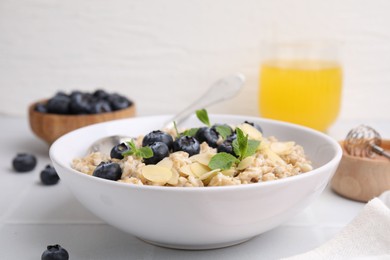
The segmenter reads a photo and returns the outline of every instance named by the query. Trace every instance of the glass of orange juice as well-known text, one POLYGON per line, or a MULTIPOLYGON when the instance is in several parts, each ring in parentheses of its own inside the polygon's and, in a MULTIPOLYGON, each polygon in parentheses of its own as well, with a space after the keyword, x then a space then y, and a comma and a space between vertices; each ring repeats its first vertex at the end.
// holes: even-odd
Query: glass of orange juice
POLYGON ((259 108, 261 116, 265 117, 294 123, 306 126, 322 131, 326 131, 332 123, 336 120, 340 110, 342 89, 342 69, 337 56, 337 45, 328 43, 274 43, 265 45, 263 49, 264 53, 260 69, 259 98, 259 108))

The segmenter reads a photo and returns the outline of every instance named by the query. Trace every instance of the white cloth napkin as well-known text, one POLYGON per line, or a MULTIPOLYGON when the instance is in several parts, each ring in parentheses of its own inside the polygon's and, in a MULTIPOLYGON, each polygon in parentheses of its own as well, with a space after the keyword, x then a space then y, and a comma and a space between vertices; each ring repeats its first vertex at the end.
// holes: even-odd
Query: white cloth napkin
POLYGON ((309 252, 291 257, 285 258, 287 260, 338 259, 390 259, 390 191, 386 191, 380 196, 369 201, 364 207, 361 213, 356 217, 334 237, 322 245, 309 252))

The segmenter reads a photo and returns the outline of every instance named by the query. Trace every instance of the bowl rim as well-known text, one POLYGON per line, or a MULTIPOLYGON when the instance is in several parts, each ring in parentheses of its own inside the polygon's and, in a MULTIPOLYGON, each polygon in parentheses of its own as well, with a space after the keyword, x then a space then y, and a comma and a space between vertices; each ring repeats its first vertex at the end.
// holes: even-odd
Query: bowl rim
POLYGON ((326 163, 306 173, 275 180, 255 183, 238 185, 217 186, 195 187, 156 186, 150 185, 131 185, 127 183, 122 183, 117 181, 113 181, 95 177, 91 175, 84 174, 74 169, 58 160, 55 151, 63 139, 67 138, 68 134, 73 136, 74 132, 83 131, 88 128, 102 127, 100 126, 110 124, 120 121, 136 120, 140 118, 161 118, 166 117, 167 119, 172 118, 172 115, 164 115, 149 115, 123 119, 118 119, 107 122, 98 123, 80 128, 72 131, 58 138, 50 147, 49 152, 49 156, 52 161, 64 168, 68 170, 73 174, 77 174, 81 178, 86 178, 98 182, 119 187, 140 190, 165 191, 176 192, 181 192, 185 191, 190 192, 206 192, 204 191, 216 192, 232 190, 238 190, 257 189, 264 186, 272 186, 283 185, 287 183, 297 182, 302 179, 309 178, 314 175, 316 175, 327 168, 334 166, 334 171, 336 171, 337 166, 341 160, 343 153, 342 148, 338 141, 322 132, 308 127, 278 120, 259 117, 234 114, 209 114, 210 117, 241 117, 249 120, 253 119, 277 125, 284 125, 306 131, 308 131, 326 140, 335 150, 335 155, 326 163))

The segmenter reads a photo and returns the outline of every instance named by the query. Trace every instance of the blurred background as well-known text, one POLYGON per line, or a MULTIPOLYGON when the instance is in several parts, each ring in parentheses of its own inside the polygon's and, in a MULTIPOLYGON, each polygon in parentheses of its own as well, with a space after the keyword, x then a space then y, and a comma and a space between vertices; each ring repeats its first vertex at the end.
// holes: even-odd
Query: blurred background
POLYGON ((239 71, 247 75, 247 83, 241 93, 234 99, 211 107, 209 111, 216 113, 244 114, 258 116, 258 80, 260 43, 270 40, 331 40, 340 43, 340 55, 344 73, 341 111, 338 120, 367 119, 386 120, 390 119, 390 16, 390 2, 385 0, 364 1, 360 0, 297 0, 293 1, 283 0, 270 1, 260 0, 200 0, 194 1, 166 0, 115 0, 111 1, 95 0, 69 0, 65 1, 45 0, 0 0, 0 114, 26 116, 28 105, 35 100, 53 96, 57 91, 92 90, 99 88, 123 94, 135 101, 138 115, 145 115, 173 113, 185 107, 193 100, 198 97, 218 78, 239 71))

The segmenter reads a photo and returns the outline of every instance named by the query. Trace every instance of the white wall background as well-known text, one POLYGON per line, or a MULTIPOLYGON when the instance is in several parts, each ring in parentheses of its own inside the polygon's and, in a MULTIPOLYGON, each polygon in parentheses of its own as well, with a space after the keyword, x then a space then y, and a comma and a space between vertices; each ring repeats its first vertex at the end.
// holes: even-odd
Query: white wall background
POLYGON ((51 96, 59 90, 70 91, 75 89, 90 90, 101 88, 126 94, 137 103, 139 115, 174 113, 202 94, 210 84, 218 78, 236 71, 241 71, 249 78, 244 89, 236 99, 209 108, 211 112, 222 112, 238 114, 258 115, 257 105, 258 55, 260 42, 276 35, 280 39, 329 39, 340 41, 344 73, 343 103, 340 119, 373 118, 384 120, 390 119, 390 0, 276 0, 272 1, 260 0, 108 0, 0 0, 0 113, 25 116, 28 104, 35 100, 51 96))

